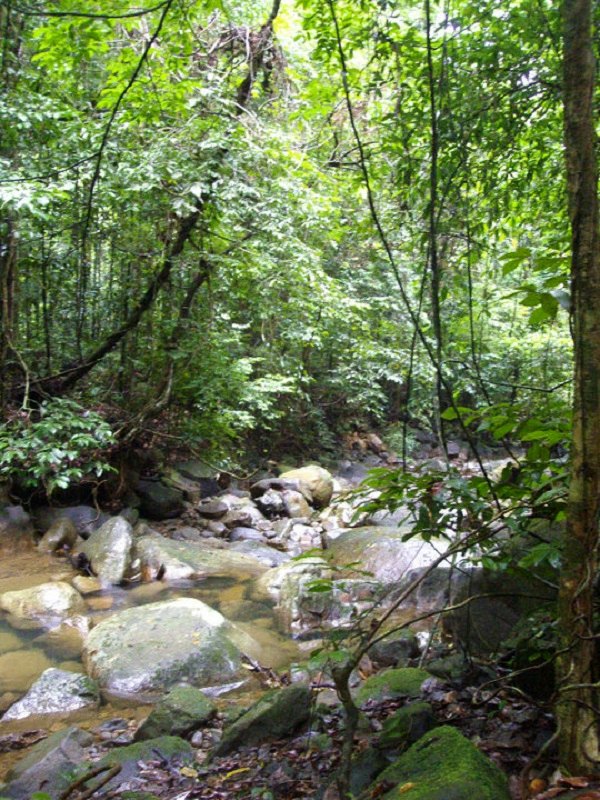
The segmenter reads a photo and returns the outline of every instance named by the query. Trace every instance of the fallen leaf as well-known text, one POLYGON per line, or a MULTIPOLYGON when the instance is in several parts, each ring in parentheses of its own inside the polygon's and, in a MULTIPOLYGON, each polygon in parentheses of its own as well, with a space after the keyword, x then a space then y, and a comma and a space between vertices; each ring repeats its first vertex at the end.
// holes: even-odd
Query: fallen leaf
POLYGON ((408 782, 404 784, 399 788, 399 794, 405 793, 409 791, 414 788, 415 788, 416 784, 412 782, 408 782))
POLYGON ((584 788, 589 786, 589 779, 584 777, 562 777, 558 780, 558 784, 561 785, 573 788, 584 788))
POLYGON ((198 771, 190 767, 185 766, 180 769, 180 774, 185 777, 194 778, 198 777, 198 771))

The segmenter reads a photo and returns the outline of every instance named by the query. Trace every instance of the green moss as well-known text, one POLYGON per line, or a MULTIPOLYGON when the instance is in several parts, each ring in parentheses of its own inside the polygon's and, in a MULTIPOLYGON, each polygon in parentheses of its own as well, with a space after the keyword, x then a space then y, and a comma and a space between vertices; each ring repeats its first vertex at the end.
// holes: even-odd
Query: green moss
POLYGON ((115 750, 105 756, 99 763, 103 765, 123 765, 128 762, 133 762, 149 760, 154 760, 159 757, 169 760, 177 756, 191 756, 193 751, 189 743, 176 736, 163 736, 149 740, 135 743, 115 750))
POLYGON ((402 750, 417 741, 436 725, 431 705, 425 702, 415 702, 401 708, 384 722, 383 729, 379 737, 378 744, 380 748, 389 749, 393 748, 402 750))
POLYGON ((425 735, 417 742, 392 765, 379 775, 377 783, 395 783, 395 787, 383 796, 383 800, 464 800, 471 797, 480 800, 510 800, 507 781, 503 773, 470 742, 455 729, 444 725, 425 735))
POLYGON ((154 738, 166 734, 181 736, 193 731, 212 716, 216 709, 216 705, 198 689, 193 687, 176 687, 163 698, 137 731, 135 738, 140 741, 154 738))
POLYGON ((361 705, 370 700, 381 700, 403 696, 414 698, 419 697, 422 683, 431 676, 428 672, 422 669, 406 667, 408 668, 391 669, 385 670, 368 678, 358 690, 355 697, 357 703, 361 705))

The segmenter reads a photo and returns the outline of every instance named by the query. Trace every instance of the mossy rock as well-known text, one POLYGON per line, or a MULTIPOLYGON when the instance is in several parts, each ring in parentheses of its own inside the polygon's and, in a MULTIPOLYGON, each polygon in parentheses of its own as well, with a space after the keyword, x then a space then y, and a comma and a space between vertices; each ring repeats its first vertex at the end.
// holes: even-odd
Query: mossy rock
POLYGON ((380 792, 379 788, 394 784, 394 788, 384 794, 381 800, 465 800, 469 798, 480 800, 510 800, 506 776, 467 739, 454 728, 443 726, 427 734, 414 744, 393 764, 381 773, 371 789, 373 794, 380 792))
POLYGON ((252 746, 268 740, 280 738, 291 733, 309 719, 312 697, 309 687, 301 685, 293 685, 282 689, 276 689, 269 692, 253 705, 231 725, 225 729, 222 739, 213 751, 213 756, 225 755, 243 746, 252 746))
POLYGON ((212 716, 216 709, 215 704, 198 689, 190 686, 176 687, 161 699, 145 721, 141 724, 136 733, 135 738, 138 742, 155 738, 162 735, 184 736, 198 728, 212 716))
POLYGON ((379 701, 404 696, 412 698, 420 697, 422 683, 431 677, 427 671, 419 668, 407 668, 389 669, 380 672, 368 678, 356 691, 355 700, 358 705, 362 705, 369 700, 379 701))
POLYGON ((434 727, 436 723, 431 704, 424 702, 415 702, 401 708, 394 714, 386 719, 377 744, 379 748, 404 750, 417 741, 434 727))

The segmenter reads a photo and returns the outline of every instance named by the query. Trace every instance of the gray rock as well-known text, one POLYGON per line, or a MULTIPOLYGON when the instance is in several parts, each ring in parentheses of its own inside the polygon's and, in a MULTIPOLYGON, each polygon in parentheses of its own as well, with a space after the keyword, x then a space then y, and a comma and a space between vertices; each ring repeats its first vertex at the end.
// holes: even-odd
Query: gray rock
POLYGON ((287 489, 280 493, 284 504, 284 511, 287 516, 291 518, 306 518, 311 516, 311 509, 306 499, 300 492, 287 489))
POLYGON ((118 516, 109 520, 100 528, 91 534, 80 550, 89 560, 92 571, 104 585, 118 585, 124 580, 131 565, 133 537, 131 525, 123 517, 118 516))
POLYGON ((175 469, 184 477, 195 482, 199 486, 201 497, 204 498, 213 496, 217 494, 220 488, 218 483, 216 471, 211 467, 198 460, 191 460, 183 462, 179 462, 175 464, 175 469))
POLYGON ((63 547, 72 548, 78 540, 78 534, 76 528, 72 520, 66 517, 55 522, 46 532, 38 544, 38 550, 45 552, 54 552, 63 547))
POLYGON ((201 503, 198 507, 198 513, 205 518, 214 520, 223 517, 229 509, 228 505, 222 501, 215 499, 201 503))
POLYGON ((57 797, 71 785, 73 771, 86 756, 85 748, 93 742, 93 736, 75 726, 52 734, 46 739, 33 746, 25 757, 9 770, 6 776, 8 784, 2 788, 2 795, 13 800, 29 800, 35 792, 45 792, 51 797, 57 797))
POLYGON ((384 721, 382 730, 378 739, 377 746, 383 749, 393 749, 397 751, 402 751, 422 737, 436 725, 436 721, 431 704, 419 700, 402 707, 384 721))
POLYGON ((383 667, 392 666, 407 666, 409 661, 419 656, 420 652, 417 638, 414 633, 408 630, 402 630, 393 633, 372 645, 369 649, 368 654, 372 661, 379 666, 383 667))
POLYGON ((97 683, 84 675, 53 668, 46 670, 32 686, 25 696, 11 706, 2 718, 3 722, 25 718, 34 715, 62 713, 72 712, 84 708, 99 706, 100 698, 97 683))
POLYGON ((298 480, 302 489, 303 494, 309 493, 312 498, 312 504, 317 508, 323 508, 329 504, 333 493, 333 477, 329 471, 317 465, 309 465, 304 467, 283 473, 280 477, 285 480, 298 480))
POLYGON ((286 513, 285 503, 282 495, 280 492, 273 489, 269 489, 263 494, 255 500, 256 504, 259 509, 267 518, 271 519, 279 517, 286 513))
POLYGON ((166 580, 197 579, 213 576, 250 577, 262 574, 265 570, 265 565, 251 556, 211 546, 206 539, 202 543, 173 541, 156 534, 151 534, 140 538, 136 543, 137 553, 141 563, 142 571, 155 576, 160 569, 166 580))
POLYGON ((190 686, 181 686, 173 689, 163 697, 137 730, 134 738, 138 741, 152 739, 162 735, 186 736, 198 728, 213 716, 216 711, 216 705, 198 689, 190 686))
POLYGON ((200 601, 190 598, 181 598, 177 600, 154 603, 121 611, 102 621, 89 633, 84 649, 83 658, 88 674, 98 680, 102 688, 117 697, 129 697, 142 693, 161 692, 184 680, 200 687, 217 687, 239 680, 242 653, 236 642, 244 643, 236 630, 221 614, 200 601))
POLYGON ((0 547, 8 547, 12 549, 32 546, 34 531, 33 525, 30 517, 21 506, 9 505, 0 510, 0 547))
POLYGON ((265 522, 265 517, 255 505, 246 500, 242 500, 230 508, 230 509, 220 520, 230 529, 237 527, 253 527, 258 528, 261 523, 265 522))
POLYGON ((204 537, 204 531, 199 529, 187 526, 175 529, 172 535, 172 539, 176 541, 180 541, 201 542, 204 537))
POLYGON ((175 469, 171 467, 165 470, 161 475, 161 482, 166 486, 181 492, 184 500, 194 504, 198 503, 202 497, 202 492, 200 486, 194 481, 187 478, 182 475, 175 469))
POLYGON ((231 544, 229 551, 232 551, 249 555, 269 567, 276 567, 289 561, 292 557, 287 553, 283 552, 259 541, 249 540, 243 540, 231 544))
POLYGON ((311 693, 308 687, 300 685, 294 685, 281 689, 277 689, 268 693, 225 730, 222 738, 213 751, 213 755, 218 756, 225 755, 244 746, 252 746, 268 740, 280 738, 291 733, 309 719, 311 710, 311 693))
POLYGON ((158 481, 146 480, 139 480, 136 485, 135 490, 140 498, 140 514, 150 519, 159 520, 177 517, 183 510, 183 496, 181 492, 158 481))
POLYGON ((247 540, 263 541, 263 534, 259 531, 253 528, 243 527, 235 527, 230 534, 230 541, 235 542, 247 540))
MULTIPOLYGON (((274 490, 280 492, 287 490, 301 493, 300 481, 293 479, 288 480, 280 478, 265 478, 254 483, 250 488, 250 493, 253 498, 257 498, 262 496, 269 490, 274 490)), ((309 492, 307 499, 312 500, 312 496, 309 492)))
POLYGON ((80 594, 70 585, 64 582, 59 581, 41 584, 27 589, 7 592, 0 595, 0 608, 10 614, 9 622, 24 620, 33 623, 38 627, 54 627, 67 617, 83 613, 87 610, 86 604, 80 594))
POLYGON ((47 531, 55 522, 66 518, 71 520, 75 526, 78 534, 83 538, 88 538, 91 533, 107 521, 111 517, 93 507, 82 505, 66 508, 61 508, 41 507, 35 510, 34 515, 34 519, 37 529, 43 531, 47 531))

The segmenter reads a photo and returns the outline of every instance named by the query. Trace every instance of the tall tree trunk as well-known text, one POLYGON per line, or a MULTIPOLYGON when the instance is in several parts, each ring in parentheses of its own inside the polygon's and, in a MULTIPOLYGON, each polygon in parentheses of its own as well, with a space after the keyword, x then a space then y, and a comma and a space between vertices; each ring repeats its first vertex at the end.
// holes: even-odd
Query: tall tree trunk
POLYGON ((600 495, 600 245, 598 227, 598 203, 596 145, 593 108, 596 68, 592 42, 591 0, 564 0, 564 119, 568 198, 571 227, 573 318, 575 365, 574 412, 571 476, 563 570, 560 583, 559 614, 561 653, 557 663, 559 746, 561 766, 572 774, 585 774, 596 770, 599 764, 598 701, 596 650, 593 621, 593 592, 598 563, 600 495))

